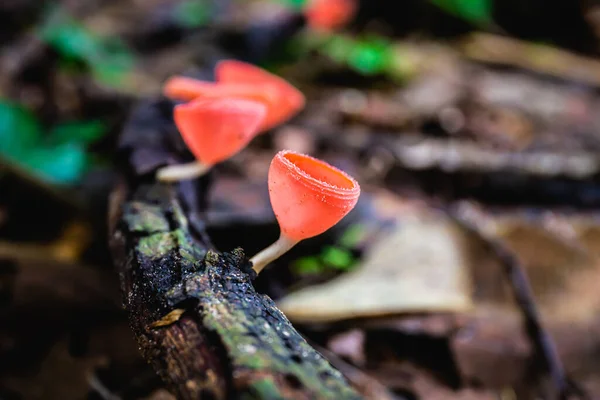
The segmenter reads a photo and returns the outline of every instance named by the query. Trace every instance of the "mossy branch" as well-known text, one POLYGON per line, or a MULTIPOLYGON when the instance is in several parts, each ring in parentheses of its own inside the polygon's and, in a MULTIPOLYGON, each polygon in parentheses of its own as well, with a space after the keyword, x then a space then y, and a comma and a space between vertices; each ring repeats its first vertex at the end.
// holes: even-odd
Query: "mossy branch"
POLYGON ((207 186, 205 181, 168 185, 155 182, 150 171, 142 171, 148 164, 140 154, 161 154, 159 148, 149 149, 148 143, 160 143, 154 135, 165 134, 159 128, 169 126, 162 120, 155 121, 156 130, 143 131, 148 116, 164 117, 165 103, 152 103, 141 106, 135 113, 123 138, 127 180, 114 192, 111 208, 111 246, 116 264, 119 270, 125 307, 129 313, 131 326, 145 357, 180 399, 212 398, 299 399, 356 399, 360 397, 331 365, 303 339, 269 297, 256 292, 251 281, 255 275, 242 249, 222 254, 212 250, 195 207, 202 202, 207 186))

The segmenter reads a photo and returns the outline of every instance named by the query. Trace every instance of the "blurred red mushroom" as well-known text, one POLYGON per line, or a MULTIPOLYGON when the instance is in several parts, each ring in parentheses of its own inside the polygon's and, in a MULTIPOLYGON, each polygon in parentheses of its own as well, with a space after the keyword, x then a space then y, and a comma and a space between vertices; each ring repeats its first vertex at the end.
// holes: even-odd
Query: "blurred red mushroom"
POLYGON ((305 104, 305 97, 298 89, 282 78, 254 65, 235 60, 223 60, 216 65, 215 73, 217 82, 224 84, 229 84, 234 83, 241 84, 243 83, 256 85, 261 91, 266 86, 273 86, 277 93, 277 107, 272 110, 269 116, 269 129, 285 122, 304 108, 305 104))
POLYGON ((200 98, 189 103, 177 105, 174 110, 174 119, 185 143, 196 158, 196 161, 188 164, 168 166, 159 170, 156 177, 162 181, 176 181, 184 179, 192 179, 200 176, 207 172, 213 165, 230 157, 244 148, 257 133, 266 116, 266 108, 262 103, 245 99, 229 98, 200 98))
POLYGON ((259 86, 255 84, 241 83, 222 84, 202 81, 186 77, 176 76, 167 80, 164 86, 163 91, 166 96, 173 99, 188 101, 200 98, 238 98, 256 101, 263 103, 266 108, 266 113, 265 118, 260 128, 261 132, 268 130, 279 123, 279 118, 281 103, 279 92, 275 86, 271 84, 267 84, 259 86))
POLYGON ((341 28, 350 22, 356 13, 357 9, 357 0, 312 0, 304 11, 308 24, 311 28, 321 30, 335 30, 341 28))
POLYGON ((267 107, 267 113, 260 129, 261 133, 285 122, 301 110, 305 104, 305 97, 300 91, 283 79, 251 64, 232 60, 226 60, 219 63, 216 68, 217 83, 204 81, 181 76, 176 76, 167 80, 163 88, 163 93, 169 98, 186 101, 202 97, 207 98, 224 98, 233 97, 247 99, 261 102, 267 107))

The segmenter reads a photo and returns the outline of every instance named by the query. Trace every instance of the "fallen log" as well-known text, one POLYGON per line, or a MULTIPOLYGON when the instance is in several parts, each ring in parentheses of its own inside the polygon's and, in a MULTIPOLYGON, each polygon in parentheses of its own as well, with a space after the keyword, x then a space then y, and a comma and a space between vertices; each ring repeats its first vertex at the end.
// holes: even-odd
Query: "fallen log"
POLYGON ((244 398, 265 399, 356 399, 360 397, 337 370, 305 341, 269 297, 256 292, 252 284, 255 275, 242 249, 237 249, 230 253, 216 252, 204 230, 202 214, 210 177, 174 185, 158 183, 154 179, 154 172, 158 166, 183 161, 179 155, 182 146, 172 121, 172 102, 161 100, 142 104, 134 112, 121 138, 120 152, 123 169, 123 181, 112 195, 110 220, 111 248, 120 276, 124 305, 129 314, 130 323, 143 355, 179 399, 211 398, 218 399, 244 398))

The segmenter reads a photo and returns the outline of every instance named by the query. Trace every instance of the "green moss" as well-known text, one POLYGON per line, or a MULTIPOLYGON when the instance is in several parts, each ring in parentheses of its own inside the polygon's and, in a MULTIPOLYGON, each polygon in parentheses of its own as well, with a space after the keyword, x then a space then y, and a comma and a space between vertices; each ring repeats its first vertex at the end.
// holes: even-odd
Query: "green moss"
POLYGON ((210 267, 216 267, 219 261, 219 254, 213 251, 210 250, 206 253, 205 258, 205 262, 207 269, 210 267))
POLYGON ((169 232, 166 233, 160 232, 141 238, 140 240, 137 249, 144 256, 150 258, 157 258, 171 251, 176 246, 176 242, 173 235, 169 232))
POLYGON ((250 388, 257 393, 257 398, 264 399, 284 399, 273 379, 265 378, 254 381, 250 388))
POLYGON ((169 226, 168 222, 161 213, 160 207, 147 205, 140 203, 132 202, 129 207, 130 209, 125 214, 125 220, 128 225, 130 230, 134 232, 142 232, 146 233, 151 232, 169 232, 169 226))
POLYGON ((171 209, 172 211, 172 218, 179 228, 183 229, 187 231, 188 229, 188 221, 183 211, 178 203, 174 204, 173 204, 171 209))
MULTIPOLYGON (((341 399, 352 399, 359 398, 355 392, 346 385, 341 375, 331 367, 329 363, 311 348, 301 336, 290 326, 288 321, 269 298, 256 294, 249 284, 248 277, 240 270, 228 271, 227 260, 213 252, 208 252, 206 257, 208 278, 202 287, 197 286, 200 303, 202 308, 203 325, 218 335, 226 349, 235 370, 253 371, 257 377, 264 373, 285 376, 292 375, 301 383, 307 393, 311 393, 320 398, 341 399), (268 310, 266 315, 261 309, 268 310)), ((274 381, 261 379, 249 385, 259 391, 256 398, 281 398, 274 381)), ((235 254, 236 259, 241 254, 235 254)))
POLYGON ((181 262, 188 264, 195 264, 200 262, 204 258, 204 253, 200 251, 195 247, 191 245, 190 237, 180 228, 170 232, 158 232, 140 239, 138 247, 138 251, 144 256, 150 258, 158 258, 176 250, 181 262))
POLYGON ((180 257, 185 261, 194 264, 200 262, 205 257, 205 252, 201 251, 197 247, 193 246, 189 236, 183 229, 177 229, 171 232, 173 239, 177 244, 178 249, 180 257))
MULTIPOLYGON (((240 362, 245 365, 249 368, 259 370, 259 369, 263 369, 265 367, 265 363, 263 358, 259 355, 253 354, 246 354, 246 356, 241 359, 240 362)), ((253 346, 250 346, 255 349, 257 349, 253 346)))

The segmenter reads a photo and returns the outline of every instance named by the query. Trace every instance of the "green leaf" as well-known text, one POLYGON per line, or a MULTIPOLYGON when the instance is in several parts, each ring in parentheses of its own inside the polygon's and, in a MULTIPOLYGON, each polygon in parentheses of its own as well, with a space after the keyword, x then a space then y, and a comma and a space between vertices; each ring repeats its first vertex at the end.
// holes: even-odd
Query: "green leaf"
POLYGON ((108 84, 120 84, 123 77, 133 66, 134 59, 129 49, 117 38, 102 38, 97 36, 83 25, 74 19, 61 8, 54 8, 47 16, 38 34, 42 40, 52 47, 65 58, 83 62, 92 69, 93 74, 100 80, 108 84))
POLYGON ((80 121, 64 123, 56 126, 50 131, 48 139, 51 144, 63 144, 69 142, 85 144, 90 144, 100 139, 106 134, 107 130, 106 125, 101 121, 94 120, 90 121, 80 121))
POLYGON ((102 46, 101 41, 90 32, 82 25, 73 19, 61 8, 56 8, 49 13, 40 30, 39 34, 42 39, 64 56, 85 61, 88 61, 96 57, 96 54, 100 53, 102 46))
POLYGON ((344 231, 338 242, 340 246, 348 248, 352 248, 359 244, 365 235, 365 226, 361 224, 357 223, 352 225, 344 231))
POLYGON ((284 3, 288 6, 296 10, 300 10, 307 4, 307 0, 283 0, 284 3))
POLYGON ((58 184, 71 184, 75 183, 81 179, 87 168, 88 162, 87 155, 84 147, 78 144, 69 143, 49 148, 38 148, 28 153, 25 157, 18 160, 19 164, 33 174, 51 183, 58 184))
POLYGON ((355 48, 355 44, 353 40, 343 35, 333 35, 324 45, 323 52, 334 61, 340 63, 347 63, 353 53, 355 48))
POLYGON ((326 267, 321 263, 317 257, 313 256, 298 258, 293 264, 292 268, 295 273, 303 275, 311 275, 323 273, 326 267))
POLYGON ((337 269, 346 270, 350 268, 354 263, 355 260, 352 254, 348 250, 337 247, 329 246, 324 248, 321 254, 321 260, 326 264, 337 269))
POLYGON ((493 18, 492 19, 493 5, 492 0, 429 0, 434 4, 447 12, 472 23, 479 25, 486 25, 492 22, 493 18))
POLYGON ((133 70, 135 62, 135 58, 127 46, 118 38, 109 38, 104 40, 104 46, 96 55, 94 59, 89 60, 89 64, 95 77, 100 81, 109 85, 115 86, 120 85, 127 79, 127 74, 133 70))
POLYGON ((348 61, 351 67, 366 75, 373 75, 383 72, 392 58, 391 48, 388 43, 380 39, 357 42, 354 47, 348 61))
POLYGON ((210 20, 211 10, 206 1, 198 0, 185 0, 178 4, 174 11, 174 17, 181 26, 188 28, 194 28, 203 26, 210 20))
POLYGON ((99 63, 92 67, 92 74, 96 80, 105 84, 115 87, 117 87, 125 82, 127 78, 127 74, 130 70, 130 67, 110 62, 103 63, 99 63))
POLYGON ((30 149, 36 146, 40 140, 42 133, 42 129, 35 115, 25 108, 17 104, 5 101, 0 101, 0 153, 8 157, 15 158, 20 157, 30 149))

